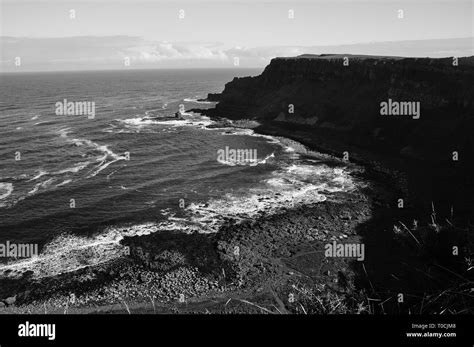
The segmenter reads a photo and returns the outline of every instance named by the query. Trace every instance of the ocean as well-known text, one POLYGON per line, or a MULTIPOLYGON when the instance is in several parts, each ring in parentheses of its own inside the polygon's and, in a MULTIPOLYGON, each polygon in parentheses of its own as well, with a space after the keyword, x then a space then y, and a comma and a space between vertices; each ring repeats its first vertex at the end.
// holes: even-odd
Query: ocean
POLYGON ((124 238, 168 230, 179 232, 216 232, 224 222, 255 218, 262 213, 270 213, 299 204, 323 202, 328 192, 352 189, 353 183, 344 165, 332 165, 319 153, 303 153, 282 139, 257 134, 252 129, 209 129, 210 119, 199 114, 185 113, 182 119, 170 119, 184 104, 184 109, 213 107, 213 103, 197 101, 210 93, 220 92, 233 77, 257 75, 262 71, 246 69, 198 69, 194 70, 141 70, 2 74, 0 79, 0 243, 38 244, 39 254, 28 258, 0 258, 0 276, 14 278, 29 272, 35 278, 48 277, 113 260, 125 255, 126 249, 121 243, 124 238), (92 118, 85 114, 57 115, 57 103, 65 100, 76 102, 94 102, 96 115, 92 118), (227 149, 250 151, 257 156, 249 162, 218 158, 227 149))

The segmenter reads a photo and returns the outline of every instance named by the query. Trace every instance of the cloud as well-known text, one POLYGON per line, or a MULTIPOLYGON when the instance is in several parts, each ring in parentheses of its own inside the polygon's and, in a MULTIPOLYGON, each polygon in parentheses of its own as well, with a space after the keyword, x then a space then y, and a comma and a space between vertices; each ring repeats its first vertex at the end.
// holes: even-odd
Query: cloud
POLYGON ((15 58, 20 57, 22 62, 21 69, 26 70, 41 70, 123 68, 125 59, 129 61, 133 67, 178 67, 182 64, 213 67, 215 63, 222 66, 231 66, 231 59, 221 44, 213 42, 180 42, 147 41, 139 37, 123 36, 97 37, 84 36, 84 37, 58 38, 32 38, 0 37, 1 55, 0 68, 4 71, 12 71, 19 70, 15 65, 15 58))
POLYGON ((273 57, 287 57, 310 53, 314 54, 333 53, 361 54, 433 57, 474 55, 472 38, 367 43, 332 46, 298 46, 228 47, 218 42, 178 42, 152 41, 133 36, 115 36, 97 37, 87 36, 56 38, 25 38, 0 36, 0 71, 35 71, 101 69, 123 69, 125 60, 130 61, 130 68, 135 68, 234 67, 234 58, 238 57, 240 67, 265 67, 273 57), (15 57, 21 57, 21 66, 15 66, 15 57))
POLYGON ((210 47, 206 44, 190 43, 181 43, 160 42, 141 45, 129 48, 124 54, 128 54, 132 61, 145 62, 158 62, 178 60, 217 60, 223 62, 228 61, 229 57, 223 50, 210 47))

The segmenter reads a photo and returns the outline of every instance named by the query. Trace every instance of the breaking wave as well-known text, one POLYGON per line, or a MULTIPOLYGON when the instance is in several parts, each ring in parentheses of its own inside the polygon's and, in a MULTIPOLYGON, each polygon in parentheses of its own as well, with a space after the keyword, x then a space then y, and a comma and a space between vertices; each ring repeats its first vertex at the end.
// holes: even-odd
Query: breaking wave
MULTIPOLYGON (((2 200, 10 196, 13 191, 14 188, 12 183, 6 183, 0 182, 0 200, 2 200)), ((1 207, 1 202, 0 205, 1 207)))
POLYGON ((213 104, 214 102, 209 101, 199 100, 195 98, 186 98, 182 100, 185 102, 195 103, 202 104, 213 104))
MULTIPOLYGON (((77 146, 86 146, 93 149, 93 150, 101 153, 102 155, 97 156, 95 159, 96 163, 98 163, 93 169, 89 171, 87 178, 95 177, 99 173, 105 169, 112 164, 121 160, 127 160, 127 156, 122 156, 117 154, 111 150, 105 145, 100 145, 88 139, 78 138, 73 138, 69 137, 69 128, 59 130, 60 137, 77 146)), ((77 169, 79 170, 82 168, 78 165, 77 169)), ((90 163, 89 162, 83 164, 86 166, 90 163)))

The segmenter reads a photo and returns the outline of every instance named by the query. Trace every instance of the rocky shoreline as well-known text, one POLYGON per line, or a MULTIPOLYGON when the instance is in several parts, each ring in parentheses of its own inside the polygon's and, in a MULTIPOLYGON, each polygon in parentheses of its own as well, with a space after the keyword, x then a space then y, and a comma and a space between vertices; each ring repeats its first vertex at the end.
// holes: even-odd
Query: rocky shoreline
MULTIPOLYGON (((130 247, 130 255, 116 261, 48 279, 31 282, 27 279, 2 284, 3 300, 0 309, 1 313, 273 313, 348 313, 407 312, 418 305, 416 299, 402 309, 389 299, 401 290, 407 293, 416 293, 421 289, 436 292, 440 281, 446 280, 446 273, 440 275, 440 279, 411 282, 415 271, 434 271, 423 269, 423 254, 414 245, 408 232, 396 233, 393 228, 398 219, 407 223, 414 212, 407 209, 399 211, 393 209, 395 199, 406 190, 403 172, 389 169, 369 156, 361 156, 357 163, 345 162, 352 167, 351 174, 358 183, 354 191, 342 193, 325 193, 329 199, 321 203, 284 208, 274 215, 261 214, 254 220, 238 224, 231 220, 215 234, 187 234, 164 232, 138 237, 126 238, 123 242, 130 247), (350 258, 326 258, 324 246, 334 241, 344 243, 364 243, 368 252, 364 263, 350 258), (400 268, 401 259, 420 269, 400 268), (377 264, 386 261, 388 265, 385 271, 375 270, 377 264), (393 289, 386 286, 388 272, 392 272, 393 289), (389 290, 384 295, 377 291, 382 287, 389 290)), ((316 150, 338 156, 337 147, 327 151, 328 143, 318 144, 304 136, 266 125, 259 125, 253 129, 267 135, 289 137, 310 145, 299 150, 316 150)), ((412 230, 423 242, 431 237, 412 230)), ((449 231, 450 235, 459 235, 457 229, 449 231)), ((228 125, 227 119, 214 124, 228 125)), ((437 242, 432 251, 439 251, 437 242)), ((452 242, 451 236, 443 241, 452 242)), ((421 219, 420 224, 428 221, 421 219)))
MULTIPOLYGON (((354 277, 349 265, 350 261, 336 260, 337 264, 346 264, 341 268, 333 264, 324 264, 323 241, 339 240, 343 241, 358 240, 355 230, 356 224, 371 217, 369 199, 364 192, 357 189, 352 192, 342 193, 327 193, 328 199, 324 203, 282 209, 276 215, 269 215, 263 212, 254 220, 238 224, 231 220, 216 234, 187 234, 164 232, 138 237, 127 238, 123 241, 130 249, 130 255, 117 261, 80 270, 76 272, 42 280, 3 280, 2 293, 4 299, 0 309, 1 313, 54 313, 123 312, 142 313, 165 312, 183 312, 262 313, 259 302, 263 299, 273 301, 282 296, 287 298, 277 300, 277 311, 298 312, 301 308, 287 301, 289 295, 296 295, 293 285, 315 287, 310 276, 303 275, 305 271, 313 272, 318 268, 318 284, 340 294, 337 285, 340 276, 344 277, 347 285, 350 278, 354 277), (314 261, 313 265, 304 264, 309 261, 314 261)), ((354 175, 362 175, 362 168, 356 170, 354 165, 354 175)), ((249 124, 243 120, 242 127, 249 124)))
POLYGON ((262 313, 261 309, 239 300, 266 305, 256 298, 276 295, 283 298, 283 307, 290 313, 292 304, 287 299, 291 294, 298 295, 292 285, 306 286, 309 278, 315 273, 321 286, 328 286, 337 292, 346 290, 338 287, 341 276, 346 278, 345 287, 352 277, 348 261, 336 259, 335 264, 325 263, 323 242, 334 240, 358 240, 353 227, 371 216, 367 201, 362 193, 335 194, 325 203, 291 209, 272 216, 266 216, 238 225, 226 225, 218 234, 208 235, 156 234, 128 239, 131 253, 129 258, 46 281, 34 285, 35 291, 25 291, 15 296, 15 301, 2 309, 2 313, 126 312, 139 313, 166 312, 223 312, 262 313), (230 298, 235 302, 225 305, 230 298), (212 305, 202 305, 211 300, 212 305), (308 278, 306 270, 312 274, 308 278))
POLYGON ((284 208, 273 214, 262 213, 255 219, 238 224, 230 220, 215 234, 187 234, 164 232, 123 240, 130 248, 130 256, 115 262, 32 283, 27 278, 17 281, 3 281, 0 291, 0 313, 303 313, 329 314, 356 313, 409 314, 416 313, 473 313, 473 288, 474 227, 471 223, 474 185, 470 182, 472 162, 449 162, 451 148, 459 148, 465 159, 472 153, 472 118, 466 116, 474 106, 455 77, 461 74, 464 82, 473 77, 472 57, 462 59, 460 68, 451 67, 449 59, 381 59, 374 57, 354 57, 350 70, 341 64, 341 56, 313 56, 293 59, 274 59, 261 76, 235 79, 227 84, 223 94, 210 94, 207 100, 219 102, 214 109, 196 110, 214 119, 213 128, 246 128, 261 134, 289 138, 314 151, 345 159, 345 164, 353 168, 351 175, 359 184, 352 192, 326 193, 328 199, 321 203, 284 208), (380 119, 376 105, 388 97, 406 97, 404 84, 428 106, 420 122, 413 124, 406 120, 380 119), (364 244, 366 252, 363 262, 351 258, 325 256, 325 245, 334 242, 364 244), (453 113, 460 136, 450 136, 445 143, 445 115, 453 113), (298 112, 289 118, 285 114, 289 103, 294 103, 298 112), (458 93, 449 93, 438 85, 442 79, 458 93), (355 98, 363 83, 367 93, 355 98), (425 141, 421 141, 429 129, 433 130, 425 141), (430 92, 420 92, 421 85, 430 92), (334 91, 344 84, 344 90, 334 91))
MULTIPOLYGON (((446 280, 446 273, 440 275, 435 284, 427 280, 411 282, 413 276, 423 268, 423 256, 407 232, 396 233, 392 228, 397 218, 406 221, 406 211, 394 214, 393 203, 401 190, 393 185, 399 177, 373 166, 364 169, 358 165, 347 163, 358 168, 351 173, 358 182, 366 182, 350 192, 328 194, 328 199, 321 203, 284 209, 273 215, 262 214, 254 220, 238 224, 230 221, 215 234, 195 234, 160 233, 124 239, 125 244, 130 247, 130 256, 117 261, 42 281, 15 283, 15 295, 4 298, 0 313, 251 313, 367 313, 386 312, 397 313, 396 302, 390 303, 389 298, 402 288, 405 293, 416 293, 422 285, 425 291, 436 291, 440 281, 446 280), (326 258, 324 245, 334 241, 345 243, 365 243, 368 257, 363 263, 349 258, 326 258), (384 296, 373 287, 387 287, 387 272, 392 272, 393 288, 384 296), (388 268, 381 273, 374 272, 373 265, 385 261, 388 268), (400 266, 400 259, 420 267, 415 269, 400 266)), ((415 299, 409 304, 398 312, 405 312, 418 304, 415 299)), ((412 231, 424 242, 431 237, 412 231)), ((457 231, 449 230, 450 235, 457 235, 457 231)), ((438 243, 432 250, 437 252, 438 243)))

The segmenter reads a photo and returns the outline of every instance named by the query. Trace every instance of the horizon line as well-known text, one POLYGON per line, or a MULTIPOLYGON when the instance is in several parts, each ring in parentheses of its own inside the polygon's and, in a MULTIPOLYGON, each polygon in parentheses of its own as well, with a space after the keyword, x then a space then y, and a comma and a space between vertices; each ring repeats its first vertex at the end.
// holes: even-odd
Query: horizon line
POLYGON ((318 54, 308 53, 304 53, 296 56, 276 56, 270 59, 270 62, 264 66, 244 67, 237 66, 221 67, 144 67, 129 67, 121 69, 116 68, 104 69, 100 68, 96 69, 55 70, 37 70, 15 71, 0 71, 0 74, 5 75, 17 74, 40 73, 63 73, 86 72, 105 72, 130 71, 134 71, 171 70, 169 71, 176 70, 250 70, 265 69, 273 59, 286 59, 297 58, 303 56, 349 56, 347 57, 355 56, 359 56, 379 58, 389 58, 412 59, 437 59, 435 60, 454 58, 473 58, 474 55, 458 56, 433 57, 427 56, 404 56, 384 55, 349 53, 322 53, 318 54))
POLYGON ((113 68, 109 69, 92 69, 64 70, 39 70, 17 71, 0 71, 0 74, 17 74, 40 73, 63 73, 86 72, 105 72, 130 71, 135 71, 144 70, 148 71, 153 70, 248 70, 263 69, 265 68, 260 66, 258 67, 185 67, 171 68, 147 67, 141 68, 137 67, 133 68, 129 67, 122 69, 113 68))

